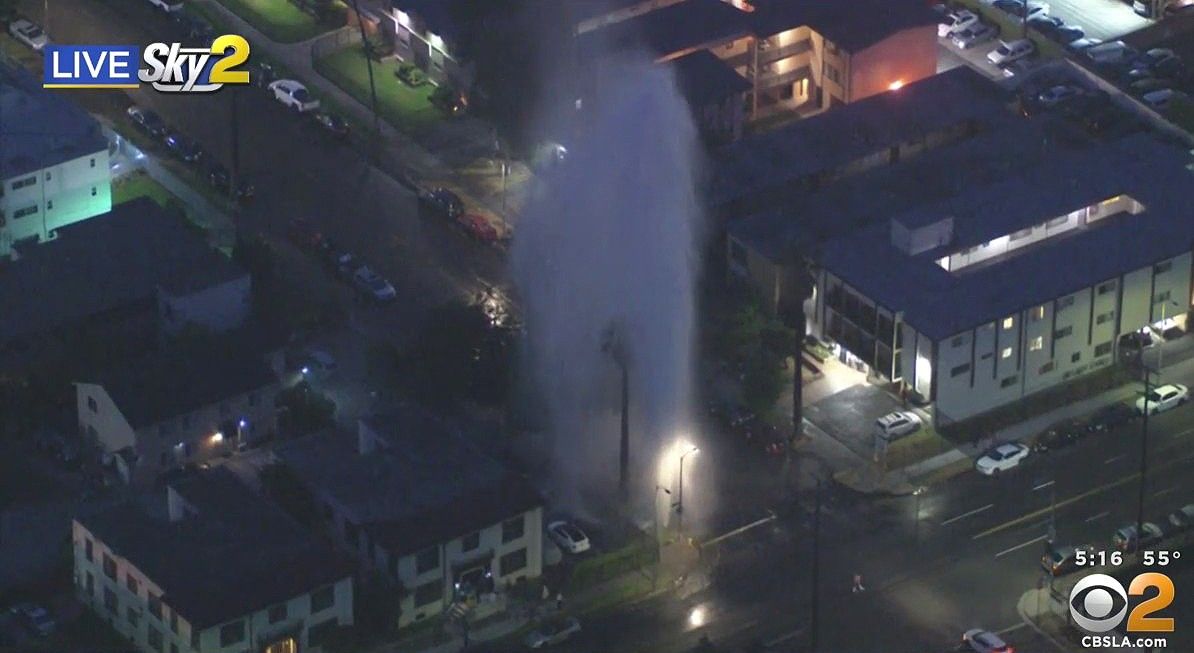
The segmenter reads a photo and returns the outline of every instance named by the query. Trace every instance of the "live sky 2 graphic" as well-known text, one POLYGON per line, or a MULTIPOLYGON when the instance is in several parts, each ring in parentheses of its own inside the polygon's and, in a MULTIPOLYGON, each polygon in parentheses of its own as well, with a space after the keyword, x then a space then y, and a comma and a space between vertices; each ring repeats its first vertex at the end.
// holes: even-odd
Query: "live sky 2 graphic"
POLYGON ((65 89, 137 88, 144 83, 163 93, 209 93, 217 91, 227 84, 249 84, 249 71, 244 68, 250 54, 249 42, 241 35, 225 34, 214 39, 210 47, 185 47, 179 43, 158 42, 147 45, 143 50, 136 46, 112 45, 47 45, 44 49, 44 68, 43 87, 65 89))

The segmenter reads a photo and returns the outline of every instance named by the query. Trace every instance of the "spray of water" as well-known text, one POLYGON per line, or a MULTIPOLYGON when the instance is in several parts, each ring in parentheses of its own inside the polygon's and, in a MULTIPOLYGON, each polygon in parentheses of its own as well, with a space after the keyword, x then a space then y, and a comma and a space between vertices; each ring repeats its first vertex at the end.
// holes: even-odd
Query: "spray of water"
MULTIPOLYGON (((525 307, 530 366, 547 424, 553 495, 581 510, 586 497, 614 495, 618 481, 620 370, 603 344, 612 328, 624 348, 630 383, 631 427, 631 497, 640 509, 650 504, 656 484, 675 487, 674 460, 659 464, 690 425, 694 336, 694 282, 702 220, 695 191, 696 134, 688 110, 667 69, 645 58, 627 57, 606 64, 598 98, 586 101, 582 115, 554 116, 553 125, 569 125, 565 160, 543 175, 521 219, 512 251, 513 273, 525 307)), ((697 489, 686 485, 686 497, 697 489)), ((686 468, 686 483, 693 484, 686 468)))

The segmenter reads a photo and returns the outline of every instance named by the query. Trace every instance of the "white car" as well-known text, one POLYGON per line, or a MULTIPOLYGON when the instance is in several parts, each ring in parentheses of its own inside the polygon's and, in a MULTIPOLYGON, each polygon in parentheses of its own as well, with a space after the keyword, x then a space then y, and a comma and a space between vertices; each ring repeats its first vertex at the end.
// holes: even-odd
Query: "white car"
POLYGON ((572 616, 564 619, 548 621, 541 624, 527 635, 524 641, 529 648, 536 649, 561 643, 569 638, 581 629, 579 622, 572 616))
POLYGON ((10 23, 8 30, 11 36, 36 51, 40 51, 48 44, 48 38, 42 28, 27 19, 19 19, 10 23))
POLYGON ((1073 98, 1076 97, 1082 93, 1082 89, 1076 86, 1065 84, 1054 86, 1040 93, 1037 98, 1043 107, 1053 107, 1073 98))
POLYGON ((1025 39, 1020 39, 1012 41, 1001 41, 999 47, 987 54, 987 59, 992 63, 999 66, 1005 66, 1013 62, 1029 56, 1035 51, 1035 46, 1031 40, 1025 39))
POLYGON ((550 538, 563 550, 573 554, 578 554, 589 550, 591 546, 587 536, 576 524, 566 521, 554 521, 547 526, 547 532, 550 538))
POLYGON ((952 12, 946 15, 938 25, 938 36, 943 38, 962 30, 975 24, 979 21, 979 16, 968 10, 961 10, 956 12, 952 12))
POLYGON ((395 300, 396 292, 392 285, 382 277, 367 266, 362 265, 353 273, 353 282, 360 291, 376 301, 385 302, 395 300))
POLYGON ((1114 65, 1132 61, 1137 57, 1137 51, 1127 45, 1122 41, 1111 41, 1091 46, 1082 50, 1083 54, 1093 62, 1097 64, 1114 65))
POLYGON ((272 91, 276 100, 300 113, 304 113, 319 108, 320 104, 319 100, 312 97, 304 85, 295 80, 283 79, 269 83, 268 89, 272 91))
POLYGON ((1009 470, 1019 465, 1021 461, 1029 455, 1030 449, 1025 445, 1018 443, 1005 443, 990 450, 976 461, 975 468, 979 473, 990 476, 1009 470))
POLYGON ((999 637, 995 634, 982 629, 976 628, 968 631, 963 634, 962 639, 963 643, 969 646, 970 649, 976 653, 1015 653, 1014 648, 1006 643, 999 637))
POLYGON ((183 7, 183 0, 147 0, 150 4, 157 8, 167 12, 171 12, 180 11, 183 7))
POLYGON ((995 27, 986 23, 978 22, 953 34, 952 39, 955 45, 962 49, 969 49, 993 39, 997 37, 999 30, 995 27))
POLYGON ((888 441, 892 441, 913 433, 919 430, 922 425, 921 418, 911 411, 896 411, 883 416, 875 421, 876 435, 888 441))
POLYGON ((1154 414, 1166 411, 1187 402, 1189 398, 1189 391, 1187 386, 1179 384, 1167 384, 1152 389, 1148 395, 1140 397, 1135 404, 1136 411, 1140 414, 1146 413, 1146 402, 1148 415, 1154 414))

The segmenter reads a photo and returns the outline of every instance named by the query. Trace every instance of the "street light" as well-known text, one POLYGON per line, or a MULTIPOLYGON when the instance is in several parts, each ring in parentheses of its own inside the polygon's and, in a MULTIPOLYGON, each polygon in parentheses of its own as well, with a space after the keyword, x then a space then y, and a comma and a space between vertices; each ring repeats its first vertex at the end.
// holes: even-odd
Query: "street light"
POLYGON ((678 497, 676 505, 677 519, 677 527, 682 533, 683 506, 684 460, 688 455, 698 453, 700 448, 689 444, 689 448, 679 456, 679 478, 678 497))
MULTIPOLYGON (((1143 538, 1143 518, 1145 501, 1146 487, 1148 440, 1148 425, 1150 409, 1150 369, 1142 348, 1140 352, 1140 361, 1144 377, 1144 390, 1140 460, 1140 479, 1139 483, 1136 530, 1137 549, 1143 538)), ((1166 320, 1166 311, 1169 304, 1181 309, 1180 305, 1168 298, 1162 305, 1161 312, 1161 323, 1163 327, 1166 320)), ((1158 345, 1158 362, 1157 371, 1160 375, 1163 360, 1163 348, 1164 344, 1163 340, 1158 345)))
POLYGON ((914 543, 919 543, 919 534, 921 510, 921 496, 928 491, 925 486, 918 486, 912 493, 915 499, 914 530, 914 543))

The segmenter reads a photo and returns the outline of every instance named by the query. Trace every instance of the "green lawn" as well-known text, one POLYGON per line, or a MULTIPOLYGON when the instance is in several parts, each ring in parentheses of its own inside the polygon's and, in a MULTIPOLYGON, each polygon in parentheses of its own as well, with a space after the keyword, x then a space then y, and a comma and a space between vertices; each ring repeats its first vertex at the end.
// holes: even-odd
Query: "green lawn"
POLYGON ((32 72, 39 73, 42 63, 42 55, 14 39, 5 31, 0 36, 0 52, 4 58, 11 60, 32 72))
POLYGON ((226 7, 238 15, 273 41, 283 43, 294 43, 309 39, 329 30, 330 25, 322 24, 312 15, 302 10, 290 0, 218 0, 226 7))
POLYGON ((117 205, 141 197, 148 197, 164 208, 168 206, 172 200, 177 201, 174 195, 150 176, 142 171, 137 171, 125 176, 113 183, 112 194, 113 205, 117 205))
MULTIPOLYGON (((376 82, 379 114, 396 128, 406 131, 414 131, 425 128, 443 119, 442 113, 429 102, 429 97, 435 87, 430 83, 418 88, 407 87, 394 76, 395 63, 374 63, 373 70, 376 82)), ((371 102, 367 62, 359 45, 344 49, 315 61, 315 67, 318 72, 368 107, 371 102)))

